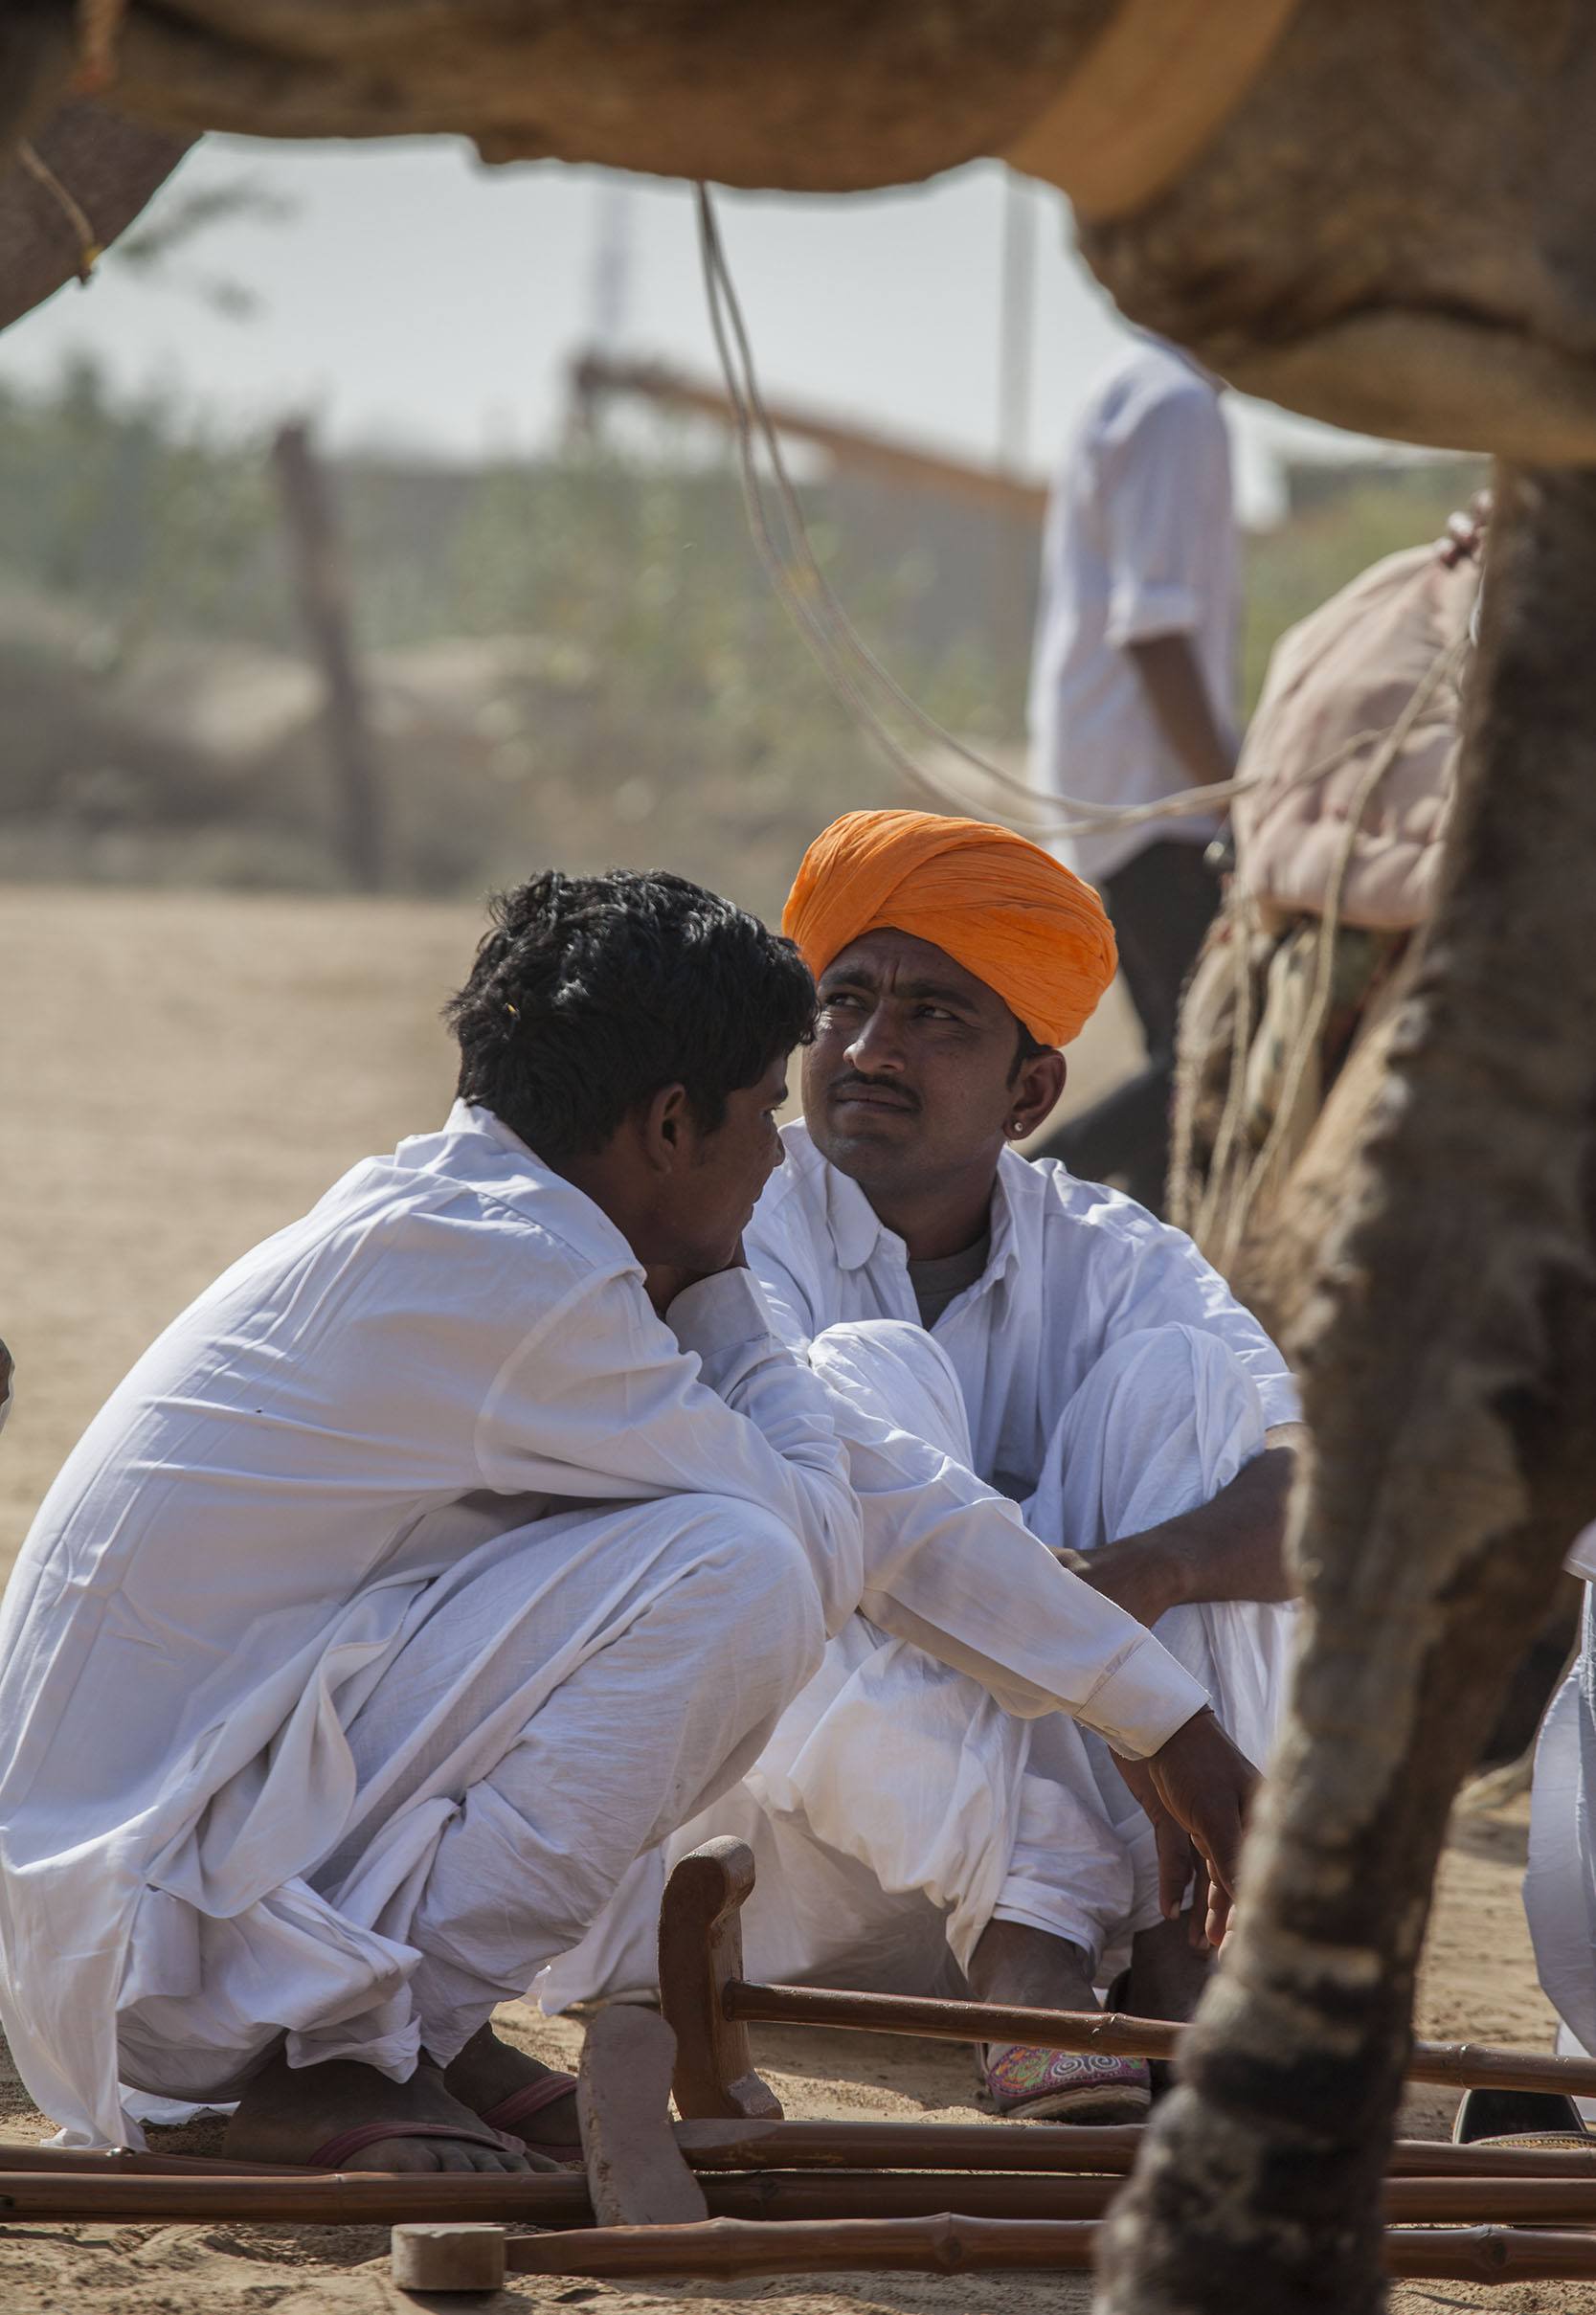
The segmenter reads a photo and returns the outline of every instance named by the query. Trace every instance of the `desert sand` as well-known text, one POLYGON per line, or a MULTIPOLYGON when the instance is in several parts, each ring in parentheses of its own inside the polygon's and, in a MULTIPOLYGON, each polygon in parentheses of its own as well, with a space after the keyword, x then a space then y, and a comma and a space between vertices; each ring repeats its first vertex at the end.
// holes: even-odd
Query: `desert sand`
MULTIPOLYGON (((9 1564, 55 1469, 104 1395, 161 1327, 235 1255, 306 1206, 351 1161, 439 1118, 451 1094, 450 1052, 437 1010, 464 969, 480 924, 475 910, 453 906, 28 888, 0 900, 0 1151, 7 1208, 0 1329, 17 1360, 17 1405, 0 1445, 0 1572, 9 1564)), ((406 2305, 386 2280, 386 2236, 376 2229, 0 2226, 0 2302, 11 2315, 71 2307, 120 2315, 212 2315, 212 2310, 368 2311, 406 2305)), ((1537 1987, 1517 1890, 1526 1839, 1523 1807, 1455 1823, 1431 1929, 1419 2010, 1422 2034, 1548 2047, 1553 2018, 1537 1987)), ((756 2030, 757 2057, 793 2115, 970 2115, 973 2076, 959 2050, 872 2036, 798 2034, 756 2030)), ((1084 2315, 1090 2293, 1082 2281, 866 2277, 811 2289, 799 2278, 748 2285, 735 2296, 778 2299, 796 2315, 885 2309, 925 2315, 978 2308, 999 2315, 1084 2315)), ((1405 2287, 1392 2301, 1402 2315, 1487 2304, 1508 2315, 1596 2315, 1596 2286, 1525 2285, 1495 2292, 1439 2283, 1405 2287)), ((708 2291, 538 2281, 476 2304, 495 2310, 606 2302, 626 2315, 690 2299, 711 2310, 724 2301, 708 2291)), ((1118 1001, 1073 1057, 1071 1098, 1080 1101, 1125 1065, 1135 1049, 1118 1001)), ((581 2030, 511 2004, 501 2027, 550 2060, 573 2060, 581 2030)), ((9 2066, 0 2071, 0 2139, 34 2144, 50 2129, 9 2066)), ((1445 2136, 1452 2100, 1427 2091, 1411 2097, 1405 2129, 1445 2136)), ((201 2123, 153 2142, 212 2151, 216 2125, 201 2123)))

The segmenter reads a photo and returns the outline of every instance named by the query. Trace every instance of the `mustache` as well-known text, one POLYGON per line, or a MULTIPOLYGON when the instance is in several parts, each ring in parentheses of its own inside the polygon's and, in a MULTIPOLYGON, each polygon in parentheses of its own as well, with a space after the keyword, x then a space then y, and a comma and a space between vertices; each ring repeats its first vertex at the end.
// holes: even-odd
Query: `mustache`
POLYGON ((888 1080, 872 1079, 851 1071, 834 1082, 828 1090, 828 1098, 832 1100, 854 1091, 862 1091, 887 1094, 897 1104, 916 1113, 922 1108, 919 1098, 908 1088, 888 1080))

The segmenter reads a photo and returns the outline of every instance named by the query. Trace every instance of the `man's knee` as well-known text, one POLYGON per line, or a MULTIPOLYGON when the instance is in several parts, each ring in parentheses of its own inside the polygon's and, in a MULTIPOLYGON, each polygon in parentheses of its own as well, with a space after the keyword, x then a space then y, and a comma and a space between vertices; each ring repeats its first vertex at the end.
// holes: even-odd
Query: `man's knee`
POLYGON ((1254 1379, 1242 1358, 1219 1336, 1206 1329, 1175 1321, 1137 1330, 1119 1338, 1093 1367, 1081 1387, 1113 1393, 1129 1392, 1140 1404, 1158 1404, 1212 1419, 1223 1412, 1232 1420, 1255 1419, 1261 1443, 1264 1422, 1262 1404, 1254 1379))
POLYGON ((972 1460, 968 1418, 956 1374, 944 1348, 923 1328, 907 1320, 880 1319, 839 1323, 814 1338, 809 1352, 811 1365, 838 1395, 865 1414, 886 1421, 967 1464, 972 1460))
POLYGON ((703 1524, 694 1540, 717 1612, 734 1637, 739 1663, 746 1671, 761 1659, 766 1675, 795 1695, 819 1668, 826 1643, 821 1597, 810 1558, 796 1535, 773 1511, 732 1498, 702 1497, 697 1500, 703 1524))

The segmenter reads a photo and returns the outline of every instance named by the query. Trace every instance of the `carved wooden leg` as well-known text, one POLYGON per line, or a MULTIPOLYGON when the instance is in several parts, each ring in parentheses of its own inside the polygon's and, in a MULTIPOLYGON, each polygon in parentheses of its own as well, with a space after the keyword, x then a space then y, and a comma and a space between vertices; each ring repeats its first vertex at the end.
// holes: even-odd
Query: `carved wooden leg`
POLYGON ((708 2217, 707 2199, 672 2136, 668 2103, 677 2039, 665 2020, 649 2010, 618 2005, 600 2012, 590 2027, 579 2065, 577 2107, 589 2189, 598 2226, 691 2223, 708 2217))
POLYGON ((677 2038, 674 2094, 681 2116, 781 2119, 780 2101, 753 2069, 747 2027, 727 2017, 723 2000, 724 1986, 742 1975, 743 1962, 739 1911, 754 1885, 753 1857, 746 1843, 721 1835, 702 1845, 677 1865, 667 1884, 661 1914, 659 1966, 662 2011, 677 2038))

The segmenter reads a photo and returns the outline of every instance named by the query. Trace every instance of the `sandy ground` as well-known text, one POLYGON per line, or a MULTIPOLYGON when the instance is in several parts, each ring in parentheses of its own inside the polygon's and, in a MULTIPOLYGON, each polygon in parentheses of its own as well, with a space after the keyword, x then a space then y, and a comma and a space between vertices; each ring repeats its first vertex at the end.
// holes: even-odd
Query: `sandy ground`
MULTIPOLYGON (((438 1118, 450 1095, 449 1049, 436 1013, 470 956, 475 912, 454 907, 28 889, 0 898, 0 1163, 7 1187, 0 1328, 18 1360, 18 1404, 0 1448, 0 1569, 9 1563, 55 1468, 101 1400, 160 1327, 232 1257, 309 1203, 348 1162, 438 1118)), ((281 2315, 407 2305, 387 2283, 385 2238, 378 2231, 88 2226, 0 2229, 0 2304, 11 2315, 69 2306, 138 2315, 271 2309, 281 2315)), ((1517 1889, 1526 1840, 1522 1810, 1459 1823, 1446 1861, 1422 1990, 1421 2033, 1548 2047, 1551 2014, 1536 1987, 1517 1889)), ((969 2113, 970 2081, 962 2053, 883 2037, 757 2033, 758 2057, 793 2115, 969 2113)), ((736 2296, 779 2299, 797 2315, 855 2309, 1075 2315, 1089 2304, 1082 2281, 883 2278, 753 2284, 736 2296)), ((1475 2306, 1596 2315, 1596 2288, 1546 2284, 1492 2292, 1434 2283, 1397 2294, 1402 2312, 1475 2306)), ((629 2315, 688 2297, 715 2309, 712 2294, 543 2281, 476 2304, 500 2308, 609 2302, 629 2315)), ((1075 1055, 1071 1096, 1081 1101, 1124 1066, 1135 1047, 1118 1003, 1075 1055)), ((512 2006, 504 2027, 549 2058, 574 2057, 579 2030, 512 2006)), ((8 2067, 0 2071, 0 2139, 34 2142, 47 2128, 8 2067)), ((1444 2135, 1452 2102, 1439 2092, 1412 2099, 1408 2130, 1444 2135)), ((201 2133, 160 2134, 167 2143, 208 2146, 201 2133)))

